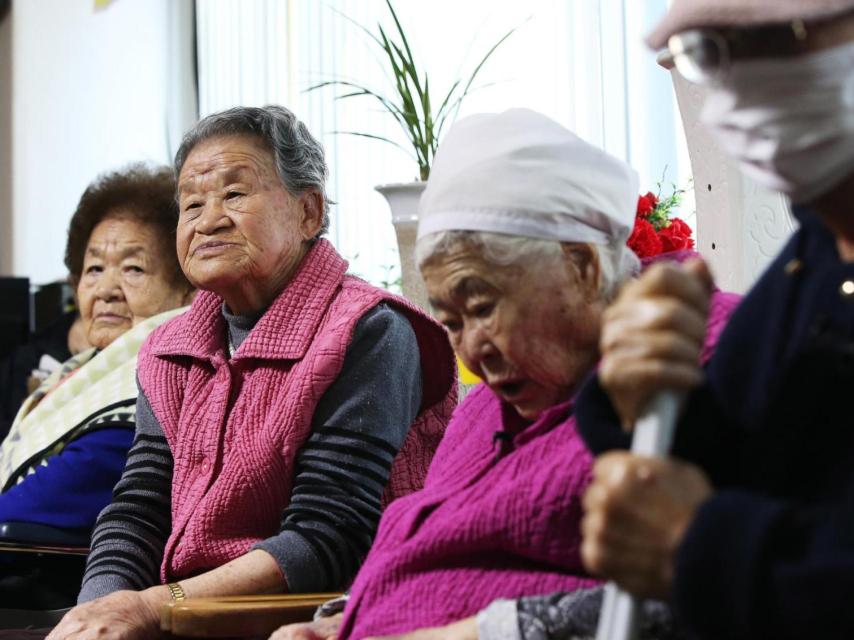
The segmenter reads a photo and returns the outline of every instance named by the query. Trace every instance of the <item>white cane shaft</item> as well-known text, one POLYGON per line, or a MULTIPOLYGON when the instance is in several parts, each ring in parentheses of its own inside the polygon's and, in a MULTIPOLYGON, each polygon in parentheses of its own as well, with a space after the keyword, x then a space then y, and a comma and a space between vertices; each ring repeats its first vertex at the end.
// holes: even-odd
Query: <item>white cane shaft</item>
MULTIPOLYGON (((669 391, 660 393, 654 397, 644 414, 636 422, 632 444, 632 452, 643 456, 661 457, 667 454, 671 446, 680 402, 678 394, 669 391)), ((637 640, 639 627, 639 602, 629 594, 620 590, 614 583, 607 583, 596 636, 596 640, 637 640)))
POLYGON ((615 616, 614 612, 616 603, 616 598, 618 590, 616 584, 609 582, 605 587, 603 601, 600 611, 600 615, 598 623, 596 636, 595 640, 609 640, 611 636, 611 632, 615 616))
POLYGON ((638 636, 638 624, 637 607, 633 597, 619 590, 615 583, 608 583, 605 588, 603 604, 596 636, 596 640, 613 640, 618 638, 625 640, 635 640, 638 636))
POLYGON ((669 451, 672 443, 674 431, 679 409, 679 394, 668 391, 660 393, 653 398, 646 411, 636 422, 632 444, 632 452, 639 455, 654 457, 664 457, 669 451))

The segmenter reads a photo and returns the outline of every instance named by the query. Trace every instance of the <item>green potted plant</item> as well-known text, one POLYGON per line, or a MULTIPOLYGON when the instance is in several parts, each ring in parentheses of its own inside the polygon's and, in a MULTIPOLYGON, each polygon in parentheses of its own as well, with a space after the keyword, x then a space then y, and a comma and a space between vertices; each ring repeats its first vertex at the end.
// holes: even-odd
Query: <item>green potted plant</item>
POLYGON ((397 31, 390 37, 379 23, 375 33, 353 21, 382 51, 381 60, 388 63, 395 90, 388 94, 360 83, 338 79, 322 82, 309 87, 308 92, 333 87, 344 90, 335 99, 367 98, 379 103, 384 111, 397 122, 404 132, 407 143, 401 144, 389 138, 368 132, 340 131, 335 133, 359 136, 391 144, 400 148, 414 159, 418 167, 419 180, 408 183, 385 184, 375 187, 389 202, 400 251, 403 294, 411 300, 425 304, 426 296, 414 263, 414 245, 417 222, 417 205, 426 183, 442 132, 455 118, 463 101, 474 89, 473 83, 490 56, 516 29, 511 29, 492 46, 480 60, 465 80, 458 79, 436 100, 429 83, 428 74, 417 66, 404 30, 390 0, 385 1, 397 31))
POLYGON ((382 107, 403 129, 409 144, 409 149, 389 138, 365 132, 341 131, 336 133, 359 136, 386 142, 402 149, 414 158, 417 163, 421 182, 427 180, 442 131, 446 124, 455 118, 464 99, 473 89, 473 84, 480 71, 493 53, 516 29, 511 29, 491 47, 475 67, 464 83, 462 79, 456 80, 435 108, 427 73, 420 71, 416 65, 407 37, 390 0, 385 0, 396 29, 399 42, 389 37, 383 27, 378 24, 376 34, 352 20, 383 52, 382 59, 388 62, 395 85, 395 93, 389 96, 380 91, 355 82, 336 79, 309 86, 308 92, 327 87, 339 87, 347 91, 335 99, 366 97, 379 102, 382 107))

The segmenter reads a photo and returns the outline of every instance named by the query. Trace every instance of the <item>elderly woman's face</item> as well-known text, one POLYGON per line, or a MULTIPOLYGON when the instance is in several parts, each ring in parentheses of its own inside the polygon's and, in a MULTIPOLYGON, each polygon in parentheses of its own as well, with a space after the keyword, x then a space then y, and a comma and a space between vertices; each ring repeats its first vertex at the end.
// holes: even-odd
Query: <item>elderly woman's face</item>
POLYGON ((311 194, 295 196, 288 192, 277 175, 273 154, 253 138, 242 136, 227 136, 208 139, 198 144, 190 153, 181 171, 178 185, 180 214, 177 236, 178 259, 188 279, 199 288, 215 291, 224 297, 235 312, 241 312, 235 303, 241 296, 231 294, 249 289, 278 293, 305 252, 305 241, 311 239, 318 231, 320 220, 307 220, 307 207, 312 208, 311 194))
POLYGON ((579 267, 568 255, 548 262, 551 266, 532 264, 521 267, 497 267, 484 261, 470 249, 461 249, 428 262, 421 270, 437 317, 448 329, 452 344, 468 368, 481 377, 498 396, 511 405, 525 419, 534 420, 544 409, 570 398, 574 388, 594 365, 598 357, 597 345, 602 308, 597 291, 598 267, 579 267))
POLYGON ((93 346, 102 349, 142 320, 183 304, 189 292, 174 283, 174 274, 169 272, 166 266, 174 263, 163 256, 164 244, 156 229, 135 219, 122 216, 120 209, 110 214, 93 229, 87 244, 80 281, 77 288, 78 302, 88 341, 93 346))

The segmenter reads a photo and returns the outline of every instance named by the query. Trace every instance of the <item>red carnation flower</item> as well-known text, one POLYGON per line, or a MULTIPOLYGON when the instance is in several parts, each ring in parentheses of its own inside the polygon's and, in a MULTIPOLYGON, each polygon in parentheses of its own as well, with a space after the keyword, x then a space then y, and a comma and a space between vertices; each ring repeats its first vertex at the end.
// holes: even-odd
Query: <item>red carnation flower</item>
POLYGON ((659 235, 664 253, 665 252, 685 250, 694 248, 694 242, 691 237, 692 231, 690 227, 684 221, 679 218, 672 218, 669 225, 660 230, 659 235))
POLYGON ((637 215, 644 218, 650 217, 658 203, 658 199, 652 192, 648 192, 644 195, 639 197, 637 205, 637 215))
POLYGON ((636 219, 633 231, 627 242, 627 244, 639 258, 651 257, 662 253, 663 247, 662 241, 654 227, 649 221, 639 215, 636 219))

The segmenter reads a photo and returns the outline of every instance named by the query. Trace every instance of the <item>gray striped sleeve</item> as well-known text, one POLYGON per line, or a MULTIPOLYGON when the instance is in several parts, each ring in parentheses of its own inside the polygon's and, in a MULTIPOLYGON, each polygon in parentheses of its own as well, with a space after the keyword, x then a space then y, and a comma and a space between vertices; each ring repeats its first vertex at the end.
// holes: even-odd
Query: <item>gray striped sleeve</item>
POLYGON ((359 568, 373 540, 381 513, 381 499, 390 474, 391 464, 419 411, 421 400, 421 377, 420 354, 414 330, 402 314, 383 303, 365 314, 358 323, 340 375, 321 398, 313 419, 312 434, 298 454, 296 474, 290 505, 284 511, 280 533, 255 546, 271 554, 278 562, 291 592, 327 591, 346 588, 359 568))
POLYGON ((96 523, 78 603, 83 603, 122 589, 140 590, 158 584, 163 551, 171 528, 171 487, 173 458, 164 434, 144 394, 140 391, 137 402, 136 417, 136 433, 123 474, 114 490, 112 502, 101 512, 96 523))

